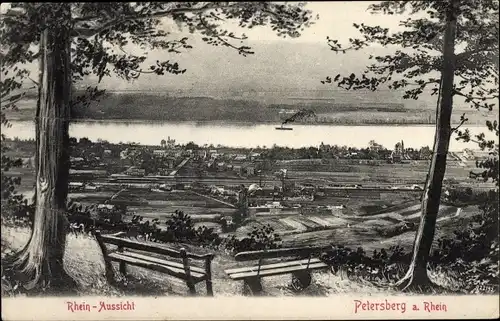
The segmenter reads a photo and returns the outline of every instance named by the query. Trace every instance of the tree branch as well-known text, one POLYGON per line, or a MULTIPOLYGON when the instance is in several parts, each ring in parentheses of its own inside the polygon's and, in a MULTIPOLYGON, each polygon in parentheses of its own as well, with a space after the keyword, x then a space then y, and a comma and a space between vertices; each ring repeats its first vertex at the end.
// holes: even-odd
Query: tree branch
MULTIPOLYGON (((202 7, 196 8, 172 8, 167 10, 144 14, 146 13, 137 12, 133 14, 125 15, 110 21, 97 28, 78 28, 75 26, 74 30, 77 35, 89 37, 103 32, 112 28, 117 24, 129 21, 147 19, 159 18, 186 13, 201 13, 206 11, 215 9, 239 6, 239 3, 234 3, 230 5, 222 5, 219 3, 215 3, 215 5, 210 5, 210 3, 202 7)), ((73 21, 75 24, 80 23, 89 23, 93 20, 101 18, 101 16, 95 16, 91 17, 86 17, 74 18, 73 21)))
POLYGON ((249 48, 243 46, 239 47, 236 46, 225 40, 224 38, 220 36, 219 32, 213 27, 209 26, 203 17, 202 13, 199 13, 198 15, 200 22, 204 28, 210 31, 211 32, 210 36, 212 36, 219 40, 221 42, 226 46, 234 49, 243 54, 248 54, 253 53, 244 49, 248 49, 249 48))
POLYGON ((31 78, 32 77, 27 76, 27 78, 31 81, 38 87, 39 87, 39 83, 31 78))
POLYGON ((489 96, 482 96, 484 97, 478 96, 473 96, 465 94, 457 90, 454 90, 454 94, 470 99, 471 101, 474 100, 480 100, 485 101, 483 100, 498 99, 499 97, 499 95, 489 96))
POLYGON ((453 128, 451 128, 451 133, 458 131, 458 130, 464 123, 468 121, 468 118, 465 118, 465 112, 461 117, 460 123, 455 127, 453 128))

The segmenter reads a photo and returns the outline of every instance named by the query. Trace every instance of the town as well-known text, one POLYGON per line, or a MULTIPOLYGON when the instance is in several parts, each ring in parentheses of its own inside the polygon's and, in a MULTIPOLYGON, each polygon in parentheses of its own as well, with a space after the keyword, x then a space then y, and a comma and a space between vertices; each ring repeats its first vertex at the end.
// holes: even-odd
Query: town
MULTIPOLYGON (((404 204, 406 212, 413 215, 411 221, 418 218, 419 201, 425 180, 431 152, 429 146, 418 149, 404 147, 404 141, 398 141, 391 150, 371 140, 364 149, 320 143, 317 147, 294 149, 275 146, 250 149, 208 145, 200 146, 192 142, 182 145, 171 137, 165 137, 156 147, 129 143, 114 144, 101 140, 93 142, 85 138, 71 140, 70 199, 84 207, 92 209, 91 216, 109 223, 126 222, 140 216, 147 221, 168 217, 178 209, 188 213, 199 226, 207 226, 221 232, 244 236, 248 228, 244 222, 255 220, 259 224, 269 224, 283 234, 294 235, 322 229, 335 229, 341 221, 343 228, 354 224, 347 219, 335 217, 339 214, 348 214, 350 218, 404 204)), ((485 184, 473 175, 476 162, 487 156, 484 152, 467 149, 461 153, 455 152, 449 154, 449 169, 445 180, 447 188, 465 187, 484 188, 485 184)), ((19 155, 30 155, 34 141, 11 140, 11 148, 19 155)), ((403 230, 413 226, 405 216, 394 220, 403 230)), ((23 170, 29 171, 32 166, 31 157, 23 157, 23 170)), ((290 239, 290 244, 295 244, 297 239, 290 239)))

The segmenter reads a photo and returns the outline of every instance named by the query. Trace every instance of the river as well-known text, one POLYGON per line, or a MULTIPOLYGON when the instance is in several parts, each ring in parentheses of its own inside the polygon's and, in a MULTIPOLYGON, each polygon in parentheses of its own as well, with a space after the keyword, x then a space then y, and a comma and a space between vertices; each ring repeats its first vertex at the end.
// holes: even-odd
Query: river
MULTIPOLYGON (((174 123, 163 122, 159 123, 112 121, 79 121, 70 125, 70 136, 77 138, 86 137, 93 141, 100 139, 115 143, 124 142, 133 142, 148 145, 159 145, 161 140, 169 136, 177 142, 183 144, 191 141, 199 145, 208 144, 248 148, 260 146, 270 147, 275 145, 293 148, 317 146, 322 142, 326 144, 354 147, 367 147, 370 140, 374 140, 378 143, 388 148, 392 148, 399 141, 403 140, 406 147, 419 148, 423 146, 432 147, 435 127, 431 125, 409 125, 393 126, 387 125, 377 126, 373 125, 361 126, 315 125, 290 125, 294 130, 274 130, 279 125, 269 124, 260 124, 254 125, 242 124, 192 123, 188 122, 174 123)), ((31 139, 35 138, 35 130, 34 123, 30 121, 11 121, 12 126, 8 128, 2 125, 2 133, 10 138, 31 139)), ((477 148, 477 144, 458 141, 453 136, 450 145, 450 151, 459 151, 465 148, 477 148)), ((494 135, 481 126, 469 126, 471 133, 476 134, 487 131, 487 137, 494 139, 494 135)))

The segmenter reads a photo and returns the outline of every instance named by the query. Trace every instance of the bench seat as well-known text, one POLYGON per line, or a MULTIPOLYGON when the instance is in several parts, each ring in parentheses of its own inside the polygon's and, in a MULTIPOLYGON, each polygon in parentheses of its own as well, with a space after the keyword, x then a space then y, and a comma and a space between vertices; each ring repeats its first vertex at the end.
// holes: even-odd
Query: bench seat
POLYGON ((202 254, 188 253, 185 248, 176 249, 162 245, 125 238, 125 233, 121 232, 109 235, 101 235, 100 230, 95 230, 94 235, 103 255, 105 266, 105 272, 106 278, 110 283, 115 282, 115 271, 112 262, 119 262, 119 271, 123 276, 127 276, 127 265, 131 265, 156 271, 178 278, 184 281, 188 287, 190 295, 196 295, 196 290, 195 284, 205 280, 206 286, 207 296, 213 296, 211 264, 215 254, 210 253, 202 254), (194 265, 189 261, 203 262, 204 268, 194 265), (109 250, 106 244, 111 244, 117 247, 113 250, 109 250))
MULTIPOLYGON (((187 280, 187 276, 182 263, 179 263, 161 259, 129 251, 124 251, 122 252, 113 252, 108 255, 112 261, 120 262, 124 262, 128 264, 149 269, 168 274, 175 277, 185 280, 187 280)), ((192 280, 197 283, 206 280, 206 274, 204 270, 196 267, 191 266, 189 267, 192 280)))
POLYGON ((313 270, 325 268, 329 268, 327 264, 323 262, 318 258, 313 258, 309 259, 305 259, 276 263, 262 265, 259 267, 258 265, 249 267, 238 268, 225 270, 225 272, 232 280, 240 280, 255 277, 263 277, 291 273, 300 271, 313 270))

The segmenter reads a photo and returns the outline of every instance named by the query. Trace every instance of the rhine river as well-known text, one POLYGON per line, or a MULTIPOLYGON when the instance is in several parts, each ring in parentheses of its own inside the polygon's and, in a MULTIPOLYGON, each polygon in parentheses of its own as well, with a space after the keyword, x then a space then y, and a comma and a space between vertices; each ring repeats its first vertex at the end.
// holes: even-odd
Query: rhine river
MULTIPOLYGON (((359 126, 317 125, 289 125, 294 130, 276 130, 277 124, 260 124, 254 125, 229 123, 198 123, 182 122, 172 123, 166 122, 158 123, 115 121, 78 121, 70 125, 70 136, 77 138, 86 137, 94 142, 100 139, 115 143, 133 142, 146 145, 159 145, 161 140, 169 137, 176 140, 176 143, 184 144, 191 141, 199 145, 209 144, 236 147, 271 147, 275 144, 292 148, 318 146, 322 142, 326 144, 353 147, 367 147, 371 139, 386 147, 392 149, 397 142, 403 140, 406 147, 419 148, 425 146, 433 147, 435 126, 431 125, 424 125, 378 126, 373 125, 359 126)), ((17 137, 21 139, 35 139, 35 127, 32 121, 11 121, 12 126, 8 128, 2 125, 2 133, 11 138, 17 137)), ((468 147, 477 149, 477 144, 457 141, 453 135, 450 145, 450 151, 458 151, 468 147)), ((496 137, 483 126, 469 126, 472 135, 483 132, 491 139, 496 137)))

